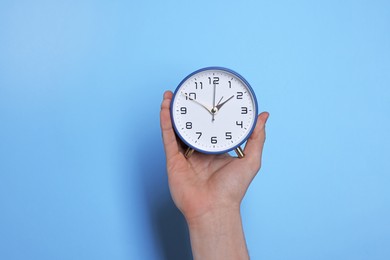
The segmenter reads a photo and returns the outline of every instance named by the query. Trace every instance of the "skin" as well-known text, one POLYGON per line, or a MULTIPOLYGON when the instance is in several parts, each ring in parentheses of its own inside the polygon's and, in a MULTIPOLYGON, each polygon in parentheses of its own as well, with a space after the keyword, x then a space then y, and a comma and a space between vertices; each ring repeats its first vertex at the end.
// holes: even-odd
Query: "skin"
POLYGON ((161 106, 160 121, 162 134, 166 157, 169 186, 174 203, 183 214, 189 227, 192 250, 194 259, 249 259, 243 231, 240 210, 240 204, 251 182, 261 167, 261 160, 265 137, 265 124, 269 116, 267 112, 260 113, 257 124, 244 149, 246 155, 242 160, 227 154, 215 155, 207 155, 195 152, 188 160, 183 156, 184 152, 181 142, 177 139, 173 129, 169 110, 173 94, 169 90, 164 94, 161 106))

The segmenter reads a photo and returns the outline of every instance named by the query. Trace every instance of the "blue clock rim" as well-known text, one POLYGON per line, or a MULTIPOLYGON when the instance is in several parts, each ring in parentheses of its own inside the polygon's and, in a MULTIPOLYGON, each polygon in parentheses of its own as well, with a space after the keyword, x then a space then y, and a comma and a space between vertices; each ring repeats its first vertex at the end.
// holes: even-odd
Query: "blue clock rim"
POLYGON ((248 81, 242 76, 234 70, 219 66, 208 66, 210 67, 205 67, 197 70, 191 73, 182 80, 176 88, 173 95, 170 106, 171 122, 176 134, 184 144, 196 151, 206 154, 223 154, 234 150, 239 147, 247 141, 256 127, 258 114, 258 104, 257 99, 255 93, 252 88, 248 81), (179 132, 175 124, 173 114, 173 103, 178 91, 184 82, 195 74, 204 71, 208 70, 219 70, 227 72, 232 74, 237 77, 246 84, 251 93, 254 100, 255 106, 255 118, 254 123, 251 129, 242 141, 232 148, 221 151, 213 152, 215 151, 208 151, 197 148, 188 143, 182 136, 179 132))

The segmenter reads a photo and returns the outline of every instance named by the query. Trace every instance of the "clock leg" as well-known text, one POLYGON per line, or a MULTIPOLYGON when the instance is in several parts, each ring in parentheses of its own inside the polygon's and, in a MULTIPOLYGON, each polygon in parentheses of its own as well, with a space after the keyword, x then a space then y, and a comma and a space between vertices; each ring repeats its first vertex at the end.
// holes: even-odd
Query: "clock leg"
POLYGON ((235 151, 238 157, 239 159, 240 157, 240 159, 245 157, 245 155, 241 147, 240 146, 236 148, 235 151))
POLYGON ((190 158, 194 151, 194 149, 193 149, 189 147, 188 147, 185 152, 184 154, 185 158, 188 158, 186 159, 190 158))

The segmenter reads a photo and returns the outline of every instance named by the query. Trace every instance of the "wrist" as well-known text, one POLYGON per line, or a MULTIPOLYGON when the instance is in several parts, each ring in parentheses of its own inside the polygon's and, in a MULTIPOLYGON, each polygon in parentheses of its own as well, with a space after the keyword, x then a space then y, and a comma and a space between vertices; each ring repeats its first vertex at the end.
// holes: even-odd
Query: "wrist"
POLYGON ((239 206, 230 208, 216 209, 212 210, 191 219, 187 219, 193 251, 194 259, 249 259, 248 255, 243 231, 239 206))
POLYGON ((240 207, 238 206, 225 207, 212 209, 195 216, 185 216, 189 229, 199 229, 205 226, 215 229, 219 228, 223 228, 222 224, 232 221, 237 220, 241 221, 240 207))

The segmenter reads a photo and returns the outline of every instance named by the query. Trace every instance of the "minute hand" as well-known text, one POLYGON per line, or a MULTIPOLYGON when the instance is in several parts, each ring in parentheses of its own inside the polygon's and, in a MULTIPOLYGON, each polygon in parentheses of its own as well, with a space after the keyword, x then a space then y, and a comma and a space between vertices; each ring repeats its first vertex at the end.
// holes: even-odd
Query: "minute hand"
POLYGON ((222 106, 234 97, 234 95, 233 95, 225 101, 220 104, 219 104, 216 106, 217 110, 220 110, 222 106))

